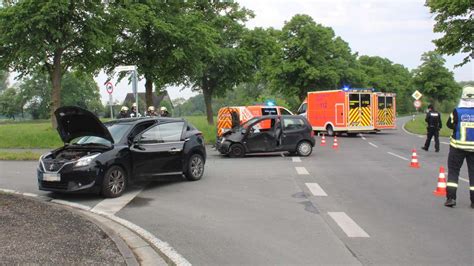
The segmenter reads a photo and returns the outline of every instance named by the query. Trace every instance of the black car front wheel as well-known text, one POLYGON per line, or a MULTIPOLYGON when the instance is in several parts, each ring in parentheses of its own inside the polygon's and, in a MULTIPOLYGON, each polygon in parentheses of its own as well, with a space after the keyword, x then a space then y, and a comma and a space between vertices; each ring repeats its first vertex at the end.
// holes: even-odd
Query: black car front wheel
POLYGON ((127 178, 125 172, 121 167, 117 166, 112 166, 105 174, 102 186, 102 195, 108 198, 113 198, 118 197, 123 194, 126 188, 127 182, 127 178))
POLYGON ((229 149, 229 153, 228 153, 231 158, 239 158, 244 157, 245 153, 245 149, 243 145, 238 143, 234 143, 236 144, 232 144, 229 149))
POLYGON ((299 142, 296 148, 296 152, 299 156, 303 156, 304 157, 309 156, 312 152, 312 144, 307 141, 302 141, 300 142, 299 142))
POLYGON ((204 159, 202 155, 198 154, 193 154, 189 159, 185 173, 186 180, 193 181, 199 180, 203 176, 204 170, 204 159))

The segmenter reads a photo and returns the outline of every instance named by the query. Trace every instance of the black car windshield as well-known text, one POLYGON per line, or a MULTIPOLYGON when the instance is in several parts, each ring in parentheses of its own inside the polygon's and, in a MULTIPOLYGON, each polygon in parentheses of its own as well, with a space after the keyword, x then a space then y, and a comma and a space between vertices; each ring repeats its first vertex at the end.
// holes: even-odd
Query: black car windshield
MULTIPOLYGON (((110 133, 115 143, 119 142, 130 127, 132 125, 126 124, 109 124, 111 125, 106 125, 106 126, 110 133)), ((94 136, 85 136, 77 138, 71 142, 74 144, 84 145, 87 144, 111 145, 110 141, 100 137, 94 136)))
POLYGON ((249 126, 250 125, 259 119, 261 117, 255 117, 251 119, 242 124, 241 127, 247 129, 249 126))

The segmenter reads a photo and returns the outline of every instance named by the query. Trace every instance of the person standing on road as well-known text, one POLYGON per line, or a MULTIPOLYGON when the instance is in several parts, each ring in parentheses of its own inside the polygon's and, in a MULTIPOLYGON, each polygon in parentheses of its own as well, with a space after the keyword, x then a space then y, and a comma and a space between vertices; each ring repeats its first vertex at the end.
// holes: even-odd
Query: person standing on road
POLYGON ((139 117, 141 117, 141 115, 137 110, 137 105, 138 104, 134 103, 133 102, 130 114, 130 117, 134 118, 139 117))
POLYGON ((158 116, 158 115, 155 110, 154 106, 149 106, 145 115, 145 116, 150 117, 154 116, 158 116))
POLYGON ((127 118, 129 118, 130 117, 128 113, 129 108, 126 106, 122 106, 122 107, 118 115, 117 116, 118 119, 127 118))
POLYGON ((434 135, 435 143, 435 152, 439 152, 440 147, 439 136, 439 132, 442 127, 441 116, 441 114, 435 110, 433 105, 431 103, 428 107, 428 112, 426 115, 425 121, 427 122, 427 138, 425 144, 421 149, 428 151, 431 141, 431 140, 434 135))
POLYGON ((453 129, 453 133, 450 139, 450 149, 448 157, 448 171, 447 194, 447 199, 444 206, 453 207, 456 205, 456 195, 460 170, 465 158, 467 162, 470 187, 470 192, 471 208, 474 208, 474 87, 470 86, 463 88, 461 100, 457 108, 454 109, 447 122, 447 127, 453 129))

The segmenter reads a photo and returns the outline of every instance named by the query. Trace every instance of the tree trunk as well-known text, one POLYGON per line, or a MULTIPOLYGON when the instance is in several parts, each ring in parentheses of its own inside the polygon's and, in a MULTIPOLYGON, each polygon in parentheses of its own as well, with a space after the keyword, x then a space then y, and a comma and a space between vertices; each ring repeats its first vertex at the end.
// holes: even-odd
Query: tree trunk
POLYGON ((62 52, 55 52, 53 60, 53 64, 52 68, 50 72, 50 77, 52 84, 52 92, 51 99, 52 103, 50 109, 51 118, 52 126, 55 130, 57 127, 57 123, 56 119, 54 115, 55 110, 61 106, 61 79, 62 75, 61 62, 61 56, 62 52))
POLYGON ((202 88, 204 98, 206 109, 207 120, 209 125, 213 125, 214 123, 213 119, 212 102, 212 90, 205 84, 202 88))
POLYGON ((145 86, 146 92, 145 96, 146 100, 146 105, 145 110, 147 110, 148 106, 152 106, 153 104, 153 82, 152 78, 146 77, 146 81, 145 86))

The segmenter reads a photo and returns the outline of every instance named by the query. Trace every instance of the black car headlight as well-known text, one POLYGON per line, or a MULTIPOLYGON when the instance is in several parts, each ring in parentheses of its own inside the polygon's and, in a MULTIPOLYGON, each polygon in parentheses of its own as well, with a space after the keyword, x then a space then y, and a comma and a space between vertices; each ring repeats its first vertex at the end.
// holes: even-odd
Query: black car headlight
POLYGON ((80 158, 74 165, 74 167, 80 167, 89 166, 94 159, 99 155, 101 154, 99 153, 91 155, 90 155, 80 158))

